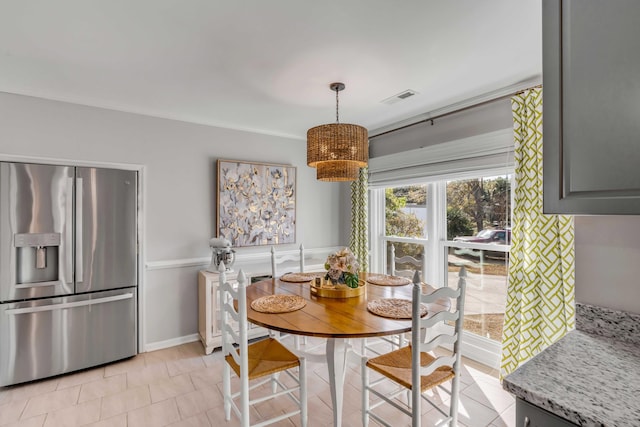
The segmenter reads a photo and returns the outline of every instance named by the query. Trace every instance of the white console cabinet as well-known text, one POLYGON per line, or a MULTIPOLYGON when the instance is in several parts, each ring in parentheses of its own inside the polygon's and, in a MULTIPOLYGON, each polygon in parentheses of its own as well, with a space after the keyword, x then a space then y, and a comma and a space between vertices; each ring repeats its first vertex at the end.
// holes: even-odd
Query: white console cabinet
MULTIPOLYGON (((214 349, 222 346, 220 327, 220 309, 218 305, 218 298, 219 274, 201 270, 198 274, 198 300, 199 298, 198 328, 200 339, 204 347, 206 354, 210 354, 214 349)), ((267 335, 266 329, 249 324, 249 337, 254 338, 267 335)), ((228 281, 237 282, 237 272, 230 272, 226 275, 228 281)), ((250 275, 247 273, 247 280, 250 280, 250 275)))

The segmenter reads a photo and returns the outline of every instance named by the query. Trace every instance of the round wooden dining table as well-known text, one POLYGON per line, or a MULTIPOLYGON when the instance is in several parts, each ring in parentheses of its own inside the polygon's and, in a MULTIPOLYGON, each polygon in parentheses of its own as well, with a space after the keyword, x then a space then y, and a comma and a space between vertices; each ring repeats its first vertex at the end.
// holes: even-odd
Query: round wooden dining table
MULTIPOLYGON (((391 298, 412 299, 412 284, 397 286, 383 286, 366 283, 365 291, 361 296, 346 298, 330 298, 311 295, 311 282, 296 283, 286 282, 279 279, 266 279, 247 286, 247 297, 248 319, 251 323, 273 330, 289 334, 327 338, 325 356, 328 369, 333 409, 334 426, 341 427, 342 417, 342 401, 345 376, 348 354, 358 351, 351 343, 350 339, 385 336, 403 333, 411 330, 411 320, 402 320, 387 318, 371 313, 367 308, 367 303, 376 299, 391 298), (307 304, 301 309, 292 312, 275 314, 255 311, 251 308, 251 302, 261 297, 275 294, 296 295, 303 297, 307 304)), ((448 308, 446 301, 427 305, 427 317, 448 308)), ((300 356, 312 356, 299 351, 300 356)), ((366 280, 369 275, 365 273, 361 277, 366 280)), ((429 285, 423 285, 433 290, 429 285)))

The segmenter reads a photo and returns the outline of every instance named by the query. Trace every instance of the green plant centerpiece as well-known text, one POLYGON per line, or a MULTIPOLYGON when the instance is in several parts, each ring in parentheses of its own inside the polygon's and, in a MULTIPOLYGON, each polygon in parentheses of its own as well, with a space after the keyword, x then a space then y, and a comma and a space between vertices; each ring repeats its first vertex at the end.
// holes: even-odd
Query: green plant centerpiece
POLYGON ((359 284, 359 279, 358 274, 359 268, 359 264, 355 256, 348 247, 341 250, 328 256, 324 266, 327 271, 325 276, 325 280, 329 280, 334 284, 343 284, 351 288, 358 288, 359 284))

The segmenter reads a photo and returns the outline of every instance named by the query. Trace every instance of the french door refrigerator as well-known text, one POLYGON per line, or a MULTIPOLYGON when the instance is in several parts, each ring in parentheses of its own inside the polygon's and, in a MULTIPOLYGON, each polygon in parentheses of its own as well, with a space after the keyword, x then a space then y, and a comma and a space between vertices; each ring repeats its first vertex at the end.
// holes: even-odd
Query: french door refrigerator
POLYGON ((0 386, 6 386, 69 372, 133 356, 137 353, 137 286, 138 282, 137 229, 137 171, 8 162, 0 162, 0 386))

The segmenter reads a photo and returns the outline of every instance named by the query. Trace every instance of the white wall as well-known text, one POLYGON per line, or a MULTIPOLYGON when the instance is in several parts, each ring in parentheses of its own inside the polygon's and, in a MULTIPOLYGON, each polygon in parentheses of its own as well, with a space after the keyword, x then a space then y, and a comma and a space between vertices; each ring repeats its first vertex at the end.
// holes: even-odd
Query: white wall
MULTIPOLYGON (((347 244, 348 209, 344 205, 347 185, 315 181, 315 170, 306 166, 306 143, 302 141, 224 129, 4 93, 0 93, 0 156, 25 156, 44 159, 143 165, 145 182, 144 219, 146 231, 144 265, 168 261, 175 264, 173 268, 151 269, 146 274, 144 307, 147 343, 169 342, 191 337, 197 332, 197 272, 203 265, 188 265, 181 260, 209 258, 208 239, 215 234, 216 197, 215 192, 216 158, 287 164, 297 167, 297 244, 282 246, 283 250, 294 249, 302 242, 308 248, 323 248, 347 244)), ((268 247, 237 249, 237 260, 263 253, 267 268, 268 247)))
POLYGON ((640 216, 576 216, 575 221, 576 290, 576 301, 640 314, 640 216))

